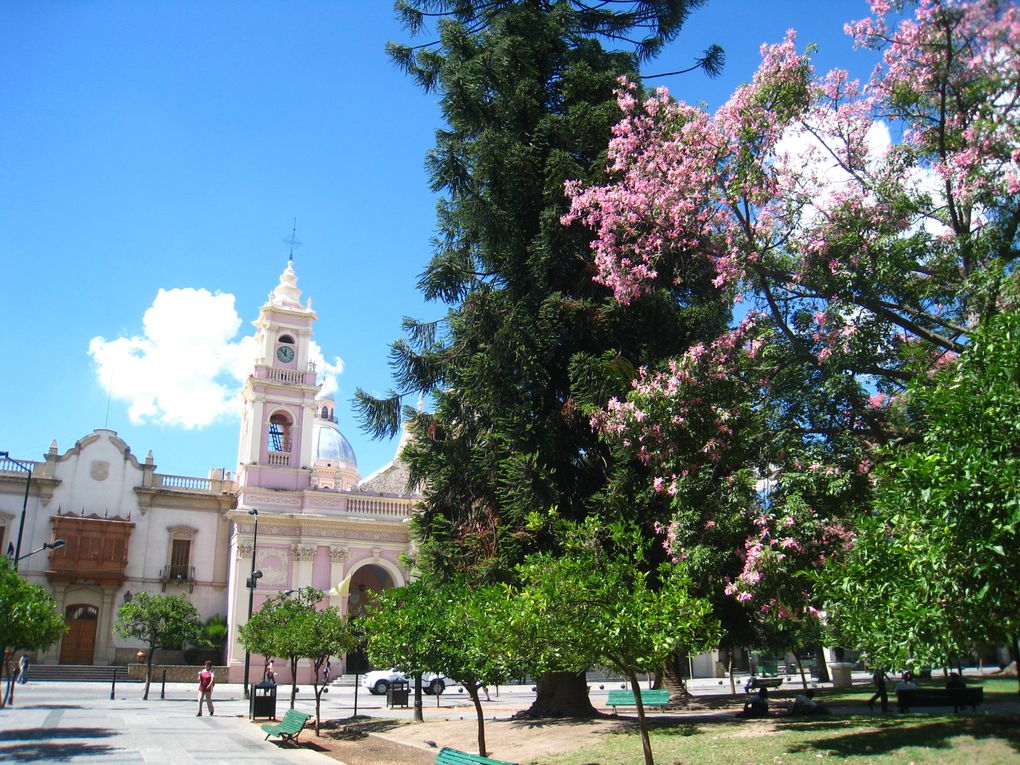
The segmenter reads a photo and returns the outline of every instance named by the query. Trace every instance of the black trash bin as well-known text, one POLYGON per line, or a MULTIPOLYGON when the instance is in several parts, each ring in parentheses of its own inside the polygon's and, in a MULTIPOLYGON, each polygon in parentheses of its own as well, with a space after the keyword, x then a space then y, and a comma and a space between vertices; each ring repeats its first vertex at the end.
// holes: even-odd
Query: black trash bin
POLYGON ((251 685, 250 714, 251 719, 262 717, 276 719, 277 683, 267 680, 251 685))
POLYGON ((409 703, 409 689, 407 681, 398 680, 393 682, 388 686, 387 695, 387 702, 390 707, 398 706, 407 707, 409 703))

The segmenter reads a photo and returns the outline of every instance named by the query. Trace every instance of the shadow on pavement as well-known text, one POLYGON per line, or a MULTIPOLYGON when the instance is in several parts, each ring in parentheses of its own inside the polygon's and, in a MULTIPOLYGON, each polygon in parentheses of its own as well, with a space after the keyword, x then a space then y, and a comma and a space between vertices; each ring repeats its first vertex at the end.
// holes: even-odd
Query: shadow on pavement
POLYGON ((17 744, 10 746, 0 746, 0 759, 9 762, 66 762, 73 758, 78 759, 91 756, 103 756, 119 750, 118 748, 103 744, 94 744, 78 742, 54 743, 34 742, 36 743, 17 744))
POLYGON ((38 728, 14 729, 0 731, 0 742, 9 741, 22 741, 37 740, 106 738, 116 735, 116 731, 103 728, 73 727, 50 728, 36 727, 38 728))
POLYGON ((15 762, 38 762, 42 761, 55 762, 65 761, 75 758, 107 755, 120 749, 106 744, 85 742, 81 739, 96 739, 114 736, 116 732, 103 728, 67 727, 65 728, 44 728, 10 729, 0 732, 0 761, 15 762), (75 741, 59 741, 62 739, 78 739, 75 741))

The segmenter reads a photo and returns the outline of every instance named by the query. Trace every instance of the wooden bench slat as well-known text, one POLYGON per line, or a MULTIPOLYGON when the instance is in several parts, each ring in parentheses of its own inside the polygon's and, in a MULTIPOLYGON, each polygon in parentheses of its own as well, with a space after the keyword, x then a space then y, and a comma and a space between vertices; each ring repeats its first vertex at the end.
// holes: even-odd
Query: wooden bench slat
MULTIPOLYGON (((641 689, 641 700, 643 706, 665 706, 669 701, 670 693, 668 689, 641 689)), ((615 707, 620 706, 636 706, 636 701, 633 692, 629 690, 610 690, 607 699, 607 706, 615 707)))
POLYGON ((261 729, 267 733, 266 740, 273 735, 281 737, 282 739, 296 742, 308 719, 312 716, 290 708, 279 723, 274 725, 266 724, 261 726, 261 729))
POLYGON ((516 765, 513 763, 496 760, 468 753, 462 751, 444 747, 438 752, 435 762, 436 765, 516 765))

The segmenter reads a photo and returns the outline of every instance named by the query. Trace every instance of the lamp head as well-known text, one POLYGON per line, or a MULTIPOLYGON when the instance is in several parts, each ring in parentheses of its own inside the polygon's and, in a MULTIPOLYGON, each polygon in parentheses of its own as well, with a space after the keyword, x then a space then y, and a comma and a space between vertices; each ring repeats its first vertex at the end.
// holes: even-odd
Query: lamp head
POLYGON ((248 514, 252 516, 256 517, 260 514, 258 510, 253 508, 248 511, 248 514))

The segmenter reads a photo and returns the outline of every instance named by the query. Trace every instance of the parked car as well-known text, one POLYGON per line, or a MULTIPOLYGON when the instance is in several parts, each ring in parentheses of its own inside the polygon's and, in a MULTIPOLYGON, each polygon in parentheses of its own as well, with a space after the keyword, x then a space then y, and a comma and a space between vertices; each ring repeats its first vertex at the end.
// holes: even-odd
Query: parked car
MULTIPOLYGON (((361 685, 375 695, 385 695, 391 684, 398 681, 407 682, 409 687, 413 687, 414 678, 391 668, 390 670, 377 670, 369 672, 362 676, 361 685)), ((427 693, 435 695, 443 693, 447 685, 451 683, 449 678, 440 674, 425 672, 422 676, 422 688, 427 693)))

